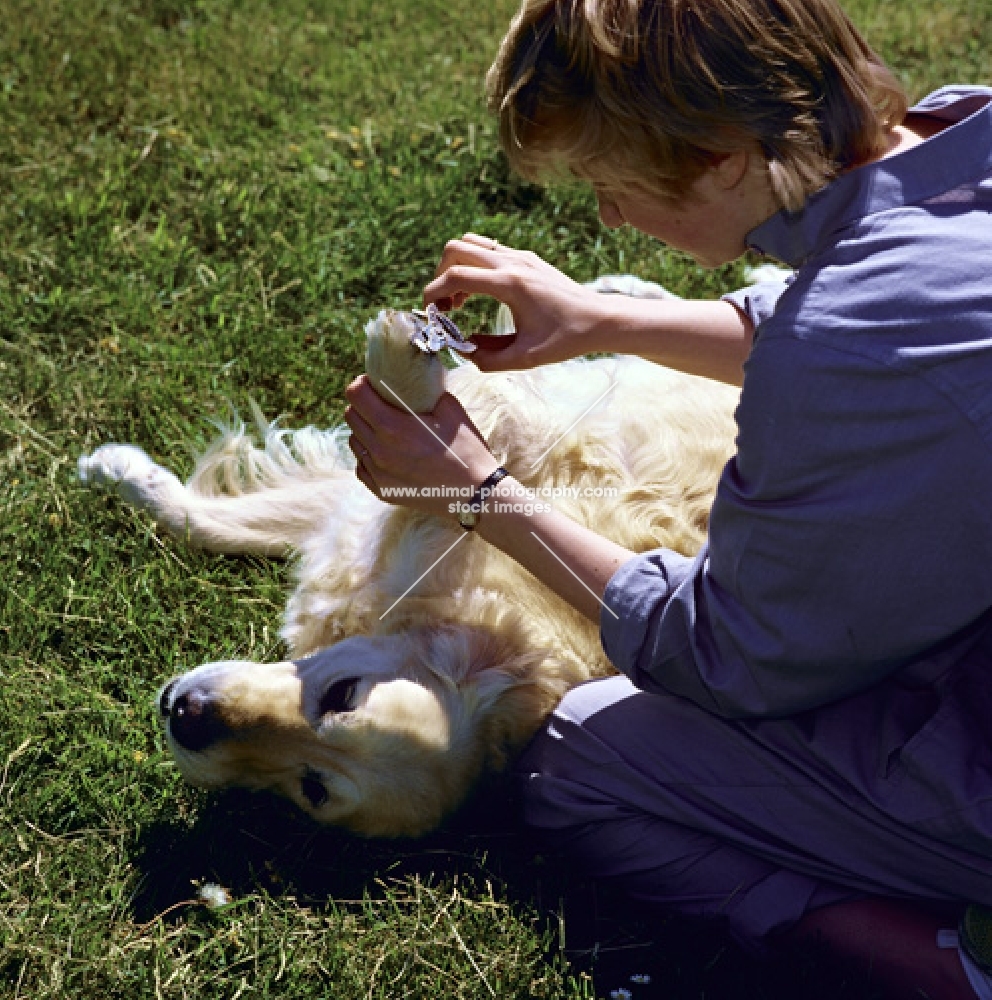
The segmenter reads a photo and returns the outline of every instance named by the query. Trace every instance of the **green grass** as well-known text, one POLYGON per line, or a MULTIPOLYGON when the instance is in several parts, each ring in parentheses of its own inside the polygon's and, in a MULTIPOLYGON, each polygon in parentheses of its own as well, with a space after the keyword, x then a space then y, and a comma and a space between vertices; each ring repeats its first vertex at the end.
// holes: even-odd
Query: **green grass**
MULTIPOLYGON (((87 493, 74 480, 76 456, 107 440, 135 441, 181 473, 232 406, 244 412, 252 399, 294 425, 338 420, 342 387, 361 369, 361 328, 380 305, 412 306, 448 238, 470 229, 537 251, 580 279, 622 269, 661 281, 683 294, 712 295, 736 282, 736 267, 708 274, 639 235, 601 231, 588 193, 573 189, 540 190, 508 176, 481 100, 482 76, 511 10, 509 3, 347 0, 0 0, 0 997, 587 997, 621 986, 630 972, 654 970, 660 996, 871 996, 861 981, 820 975, 816 961, 770 972, 754 968, 720 938, 678 922, 649 922, 613 897, 574 881, 558 857, 538 854, 507 822, 500 792, 421 843, 373 844, 314 827, 279 802, 245 793, 205 796, 179 781, 151 710, 155 689, 169 674, 212 658, 280 655, 276 634, 288 581, 285 567, 253 559, 223 559, 184 550, 114 499, 87 493), (214 912, 196 901, 196 881, 228 886, 236 903, 214 912)), ((945 82, 992 82, 992 9, 985 0, 861 0, 850 9, 917 96, 945 82)))

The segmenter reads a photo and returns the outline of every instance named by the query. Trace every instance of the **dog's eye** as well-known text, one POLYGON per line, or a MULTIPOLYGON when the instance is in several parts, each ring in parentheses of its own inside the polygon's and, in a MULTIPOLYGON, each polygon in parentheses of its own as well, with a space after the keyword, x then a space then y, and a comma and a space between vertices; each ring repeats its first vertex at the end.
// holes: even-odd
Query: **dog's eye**
POLYGON ((319 808, 328 800, 328 792, 319 776, 314 772, 308 771, 301 780, 301 790, 304 796, 314 809, 319 808))
POLYGON ((333 683, 327 690, 322 697, 319 704, 319 712, 321 716, 331 713, 349 712, 353 710, 353 702, 358 683, 358 678, 347 678, 333 683))

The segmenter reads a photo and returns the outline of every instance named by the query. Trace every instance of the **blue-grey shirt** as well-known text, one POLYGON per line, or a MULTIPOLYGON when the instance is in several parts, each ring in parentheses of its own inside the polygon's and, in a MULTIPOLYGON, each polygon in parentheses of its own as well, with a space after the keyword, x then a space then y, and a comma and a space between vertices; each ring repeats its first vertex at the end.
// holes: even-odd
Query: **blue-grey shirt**
POLYGON ((663 688, 729 717, 785 717, 853 695, 904 669, 926 678, 929 670, 944 670, 957 640, 992 607, 992 103, 992 88, 952 87, 937 91, 912 110, 954 124, 915 148, 847 173, 811 198, 800 214, 778 214, 749 234, 750 246, 798 269, 789 286, 758 286, 729 297, 752 315, 757 327, 737 413, 737 453, 723 471, 712 510, 708 543, 694 560, 662 548, 628 560, 611 579, 603 600, 619 617, 602 613, 603 646, 613 663, 644 689, 663 688))

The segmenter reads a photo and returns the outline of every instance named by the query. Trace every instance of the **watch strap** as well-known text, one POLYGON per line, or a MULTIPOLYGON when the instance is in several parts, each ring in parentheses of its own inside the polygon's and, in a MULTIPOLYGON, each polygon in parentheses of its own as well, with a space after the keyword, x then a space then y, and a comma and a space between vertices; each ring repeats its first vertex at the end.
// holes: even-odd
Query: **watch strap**
POLYGON ((460 519, 459 523, 467 530, 474 530, 478 521, 478 517, 481 513, 482 505, 484 501, 491 493, 494 487, 503 479, 509 475, 508 470, 501 466, 491 473, 475 490, 469 502, 470 509, 478 507, 478 511, 472 511, 476 514, 471 523, 466 523, 460 519))

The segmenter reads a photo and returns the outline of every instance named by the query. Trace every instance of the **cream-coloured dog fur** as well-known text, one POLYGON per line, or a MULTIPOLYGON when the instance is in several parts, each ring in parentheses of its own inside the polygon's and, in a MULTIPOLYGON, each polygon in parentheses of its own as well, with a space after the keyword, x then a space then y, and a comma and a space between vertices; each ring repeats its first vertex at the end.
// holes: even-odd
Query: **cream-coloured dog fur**
MULTIPOLYGON (((226 661, 204 665, 167 684, 159 700, 170 746, 183 773, 196 785, 265 787, 286 795, 317 820, 375 836, 419 835, 429 830, 461 802, 482 772, 502 768, 530 737, 569 687, 612 671, 599 642, 597 629, 505 556, 451 520, 428 516, 378 501, 355 477, 345 428, 288 431, 269 425, 259 448, 242 427, 228 430, 202 458, 186 485, 133 445, 106 445, 79 461, 84 481, 113 485, 129 501, 149 511, 164 530, 208 551, 296 557, 296 586, 288 601, 282 632, 291 659, 273 664, 226 661)), ((634 551, 665 545, 692 554, 704 538, 713 489, 733 444, 736 389, 626 357, 574 361, 525 373, 483 374, 468 363, 448 373, 448 387, 464 404, 500 462, 525 486, 589 489, 552 500, 556 508, 634 551)))

